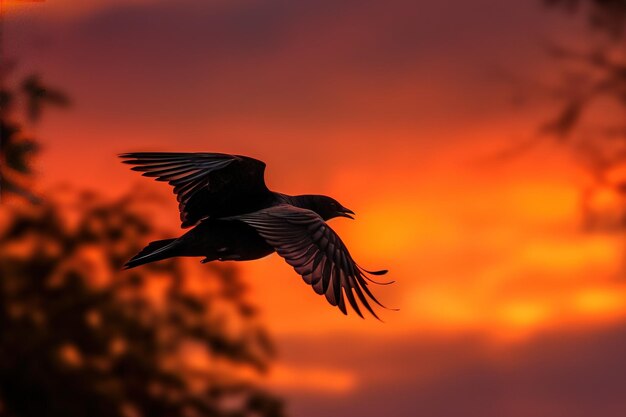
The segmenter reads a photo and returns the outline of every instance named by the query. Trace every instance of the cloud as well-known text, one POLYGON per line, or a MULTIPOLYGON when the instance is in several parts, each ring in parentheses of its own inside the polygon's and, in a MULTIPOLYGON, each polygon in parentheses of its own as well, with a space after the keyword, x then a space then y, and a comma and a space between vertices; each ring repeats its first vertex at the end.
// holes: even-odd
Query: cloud
POLYGON ((322 394, 333 394, 344 395, 356 389, 357 383, 354 373, 339 369, 301 366, 296 366, 285 364, 279 364, 271 368, 267 383, 274 388, 286 392, 322 394))
POLYGON ((489 90, 485 88, 487 66, 496 64, 501 53, 517 44, 517 55, 529 46, 526 36, 514 28, 538 25, 531 8, 522 7, 512 12, 494 0, 446 5, 399 0, 382 3, 374 0, 358 1, 200 1, 114 3, 110 8, 99 7, 90 13, 59 20, 35 15, 7 21, 8 52, 46 66, 48 72, 72 88, 78 103, 88 103, 104 117, 115 118, 118 123, 146 123, 158 116, 162 124, 231 119, 254 121, 271 119, 283 125, 293 123, 319 126, 340 123, 369 125, 393 123, 407 125, 442 123, 440 111, 455 109, 468 115, 484 112, 489 105, 489 90), (45 42, 44 48, 32 44, 33 38, 45 42), (492 12, 486 15, 480 8, 487 8, 492 12), (480 100, 470 99, 478 93, 480 100))
POLYGON ((350 415, 368 417, 391 415, 398 417, 428 416, 525 417, 586 417, 594 415, 606 417, 622 417, 626 411, 623 389, 626 383, 626 363, 623 359, 626 343, 625 322, 611 327, 573 331, 567 330, 539 335, 526 343, 496 347, 477 337, 461 337, 441 339, 412 334, 400 339, 362 339, 338 335, 326 338, 286 340, 283 347, 289 360, 297 358, 308 364, 354 371, 359 382, 358 388, 342 396, 306 395, 289 394, 294 414, 303 417, 326 415, 350 415))

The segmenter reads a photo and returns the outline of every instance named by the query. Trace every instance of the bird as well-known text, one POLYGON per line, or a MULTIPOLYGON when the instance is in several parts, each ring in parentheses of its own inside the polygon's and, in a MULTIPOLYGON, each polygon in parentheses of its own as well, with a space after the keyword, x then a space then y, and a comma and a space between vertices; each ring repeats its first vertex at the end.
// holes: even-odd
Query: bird
POLYGON ((384 285, 394 283, 376 281, 368 275, 385 275, 387 270, 370 271, 362 268, 354 260, 339 236, 326 222, 331 219, 339 217, 354 219, 355 213, 329 196, 312 194, 290 195, 272 191, 267 187, 264 177, 266 163, 251 157, 220 153, 135 152, 119 154, 123 163, 132 165, 131 169, 172 186, 179 205, 181 228, 189 230, 180 237, 153 241, 127 262, 123 268, 128 269, 149 263, 175 257, 202 257, 201 263, 217 261, 246 261, 260 259, 275 252, 289 264, 317 294, 324 295, 327 301, 346 315, 348 303, 360 318, 364 317, 359 304, 380 321, 370 302, 384 308, 368 287, 369 283, 384 285))

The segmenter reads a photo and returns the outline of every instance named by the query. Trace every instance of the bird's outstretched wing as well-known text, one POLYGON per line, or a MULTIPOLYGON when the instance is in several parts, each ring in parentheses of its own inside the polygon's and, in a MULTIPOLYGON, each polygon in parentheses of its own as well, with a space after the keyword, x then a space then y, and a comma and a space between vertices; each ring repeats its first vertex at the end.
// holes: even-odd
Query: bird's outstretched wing
POLYGON ((356 299, 375 317, 379 318, 370 305, 369 299, 383 307, 370 291, 368 287, 368 281, 373 282, 366 274, 383 275, 388 271, 366 271, 358 266, 339 237, 315 212, 288 205, 279 205, 251 213, 235 216, 231 218, 242 221, 255 228, 258 232, 303 278, 305 282, 313 287, 316 293, 323 294, 331 305, 336 306, 345 314, 347 314, 344 296, 357 314, 363 317, 356 299))
POLYGON ((183 228, 189 227, 206 217, 217 217, 236 214, 257 209, 257 205, 265 199, 270 193, 264 181, 265 163, 249 157, 215 153, 178 153, 145 152, 141 153, 127 153, 119 155, 126 164, 135 165, 132 170, 143 172, 143 176, 154 177, 158 181, 168 182, 172 187, 179 203, 180 218, 183 228))

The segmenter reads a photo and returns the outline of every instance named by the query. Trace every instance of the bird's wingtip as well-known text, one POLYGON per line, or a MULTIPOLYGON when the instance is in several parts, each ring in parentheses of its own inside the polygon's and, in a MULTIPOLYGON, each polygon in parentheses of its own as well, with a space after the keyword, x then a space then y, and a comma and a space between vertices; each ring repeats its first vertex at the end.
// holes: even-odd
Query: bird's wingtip
POLYGON ((121 153, 117 154, 117 157, 120 158, 122 163, 127 164, 132 164, 135 157, 136 156, 132 153, 121 153))
POLYGON ((378 285, 389 285, 395 283, 395 281, 394 280, 390 281, 377 281, 366 275, 368 274, 377 276, 381 276, 387 274, 389 271, 386 269, 374 271, 371 271, 361 267, 361 266, 357 264, 358 269, 363 273, 362 275, 370 282, 374 283, 378 285))

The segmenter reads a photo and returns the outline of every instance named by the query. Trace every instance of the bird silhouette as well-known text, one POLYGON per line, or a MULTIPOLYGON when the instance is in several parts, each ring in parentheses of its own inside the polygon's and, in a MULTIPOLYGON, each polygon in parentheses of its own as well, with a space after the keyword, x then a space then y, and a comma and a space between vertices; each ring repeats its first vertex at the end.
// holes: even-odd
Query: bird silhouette
POLYGON ((319 294, 323 294, 330 304, 339 308, 343 314, 347 314, 345 298, 358 316, 363 317, 358 301, 375 317, 379 318, 370 304, 370 300, 384 308, 368 288, 368 282, 384 285, 392 283, 375 281, 367 275, 384 275, 388 270, 369 271, 362 268, 355 262, 339 236, 325 222, 338 216, 353 219, 354 212, 343 206, 333 198, 322 195, 290 195, 269 191, 264 180, 265 163, 250 157, 216 153, 181 153, 143 152, 121 154, 124 163, 134 165, 131 169, 172 185, 178 201, 182 228, 194 227, 180 237, 152 242, 124 265, 125 269, 173 257, 203 257, 202 262, 255 260, 276 252, 319 294))

